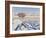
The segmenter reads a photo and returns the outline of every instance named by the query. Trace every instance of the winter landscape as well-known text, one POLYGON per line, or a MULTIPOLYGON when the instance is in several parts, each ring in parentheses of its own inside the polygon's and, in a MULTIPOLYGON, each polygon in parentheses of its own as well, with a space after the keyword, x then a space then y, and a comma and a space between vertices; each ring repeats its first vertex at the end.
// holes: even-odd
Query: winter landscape
POLYGON ((38 8, 31 8, 19 7, 13 7, 12 12, 13 12, 12 15, 12 30, 15 31, 22 31, 35 30, 40 30, 40 9, 38 8))

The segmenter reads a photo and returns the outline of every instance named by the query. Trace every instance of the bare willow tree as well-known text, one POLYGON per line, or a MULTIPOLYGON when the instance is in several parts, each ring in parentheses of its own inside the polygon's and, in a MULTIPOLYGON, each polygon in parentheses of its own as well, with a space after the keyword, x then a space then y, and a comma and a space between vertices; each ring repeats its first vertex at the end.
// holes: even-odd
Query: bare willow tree
POLYGON ((24 13, 18 13, 17 15, 19 16, 20 20, 24 20, 24 17, 27 15, 24 13))
POLYGON ((22 18, 26 16, 25 13, 19 13, 17 14, 19 17, 23 17, 22 18))

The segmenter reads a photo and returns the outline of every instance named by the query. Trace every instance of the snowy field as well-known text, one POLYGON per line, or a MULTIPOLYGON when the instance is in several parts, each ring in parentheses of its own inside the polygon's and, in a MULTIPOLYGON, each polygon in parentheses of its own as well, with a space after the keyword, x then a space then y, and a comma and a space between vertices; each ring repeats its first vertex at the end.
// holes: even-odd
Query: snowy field
POLYGON ((40 16, 25 16, 24 19, 19 18, 18 16, 14 16, 13 21, 13 30, 17 31, 21 30, 20 31, 26 30, 24 31, 31 30, 40 30, 40 16))

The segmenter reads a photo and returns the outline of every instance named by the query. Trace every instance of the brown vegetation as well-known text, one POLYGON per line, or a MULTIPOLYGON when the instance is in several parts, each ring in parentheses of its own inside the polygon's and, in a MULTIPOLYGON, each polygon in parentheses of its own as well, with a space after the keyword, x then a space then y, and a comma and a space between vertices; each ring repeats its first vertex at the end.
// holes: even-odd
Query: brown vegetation
POLYGON ((26 14, 24 13, 19 13, 17 14, 19 17, 23 17, 22 18, 26 16, 26 14))

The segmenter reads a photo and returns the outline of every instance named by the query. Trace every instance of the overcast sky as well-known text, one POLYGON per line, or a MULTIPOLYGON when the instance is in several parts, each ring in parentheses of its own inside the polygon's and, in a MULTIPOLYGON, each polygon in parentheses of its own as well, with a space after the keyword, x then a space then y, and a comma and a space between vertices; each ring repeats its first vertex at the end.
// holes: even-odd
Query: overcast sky
POLYGON ((24 13, 22 12, 29 14, 36 14, 36 15, 40 14, 40 8, 33 8, 29 7, 31 8, 23 7, 13 7, 12 9, 12 13, 15 15, 19 13, 24 13))

